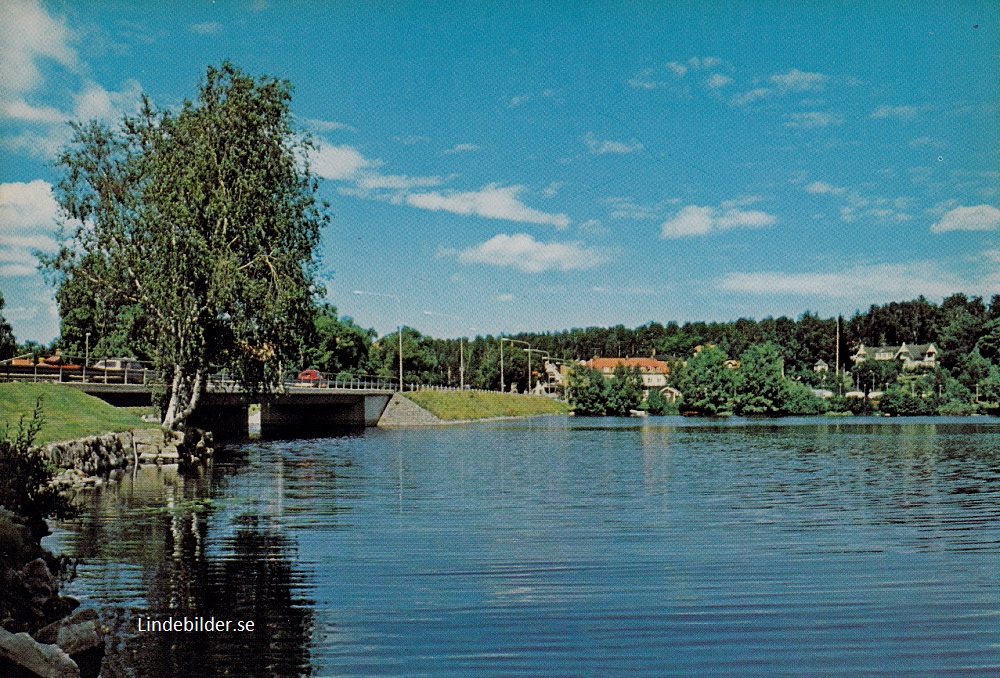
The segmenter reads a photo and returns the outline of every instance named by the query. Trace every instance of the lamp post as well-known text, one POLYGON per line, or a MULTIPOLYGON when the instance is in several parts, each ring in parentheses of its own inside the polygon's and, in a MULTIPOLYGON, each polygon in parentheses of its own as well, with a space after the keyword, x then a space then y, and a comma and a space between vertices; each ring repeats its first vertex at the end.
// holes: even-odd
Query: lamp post
MULTIPOLYGON (((531 344, 525 341, 512 339, 504 337, 500 337, 500 370, 501 392, 505 391, 504 373, 503 366, 503 342, 506 341, 513 343, 518 343, 526 345, 530 350, 531 344)), ((529 354, 529 392, 530 390, 530 352, 529 354)))
POLYGON ((83 381, 86 382, 87 376, 87 368, 89 364, 89 345, 91 333, 89 331, 85 333, 85 362, 83 372, 83 381))
POLYGON ((404 389, 403 376, 403 364, 401 320, 401 302, 398 296, 391 294, 365 291, 359 290, 353 290, 354 295, 365 295, 391 298, 395 300, 397 305, 397 332, 399 340, 398 352, 399 356, 399 389, 402 394, 404 389))
MULTIPOLYGON (((464 390, 464 344, 463 346, 464 337, 459 337, 460 345, 460 390, 464 390)), ((443 317, 459 320, 464 320, 459 316, 449 314, 434 312, 427 310, 422 311, 425 315, 443 317)), ((474 331, 477 329, 470 326, 469 331, 474 331)))

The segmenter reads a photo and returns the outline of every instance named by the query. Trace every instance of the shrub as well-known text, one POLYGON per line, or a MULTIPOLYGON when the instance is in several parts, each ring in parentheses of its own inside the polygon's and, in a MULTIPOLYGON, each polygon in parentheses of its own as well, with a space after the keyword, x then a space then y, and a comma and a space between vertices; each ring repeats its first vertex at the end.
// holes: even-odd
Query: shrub
POLYGON ((57 469, 32 447, 35 438, 43 423, 42 399, 38 398, 31 419, 26 422, 23 415, 12 437, 6 427, 0 428, 0 506, 26 518, 33 530, 40 530, 45 534, 44 520, 49 517, 64 518, 72 514, 69 499, 50 484, 57 469))

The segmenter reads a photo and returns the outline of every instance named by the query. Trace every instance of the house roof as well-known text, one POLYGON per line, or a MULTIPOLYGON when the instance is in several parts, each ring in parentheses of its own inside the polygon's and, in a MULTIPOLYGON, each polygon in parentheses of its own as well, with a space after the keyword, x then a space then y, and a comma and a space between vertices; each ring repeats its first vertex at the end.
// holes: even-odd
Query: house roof
POLYGON ((638 368, 641 370, 649 372, 657 372, 665 374, 669 371, 667 363, 647 357, 627 358, 600 358, 596 357, 586 362, 586 366, 600 370, 612 370, 621 365, 627 368, 638 368))
POLYGON ((890 353, 896 358, 903 354, 909 355, 910 360, 916 361, 921 360, 923 355, 930 353, 936 353, 937 350, 933 343, 908 345, 904 343, 902 346, 889 346, 865 347, 862 343, 856 355, 875 355, 883 353, 890 353))

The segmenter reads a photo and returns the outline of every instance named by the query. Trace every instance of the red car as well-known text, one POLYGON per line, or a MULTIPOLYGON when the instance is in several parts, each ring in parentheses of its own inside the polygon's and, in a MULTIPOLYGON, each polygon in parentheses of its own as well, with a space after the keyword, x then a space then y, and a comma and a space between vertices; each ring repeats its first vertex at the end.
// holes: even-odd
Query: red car
POLYGON ((318 386, 323 383, 324 379, 321 373, 315 369, 305 369, 298 374, 297 381, 297 385, 309 387, 314 386, 318 386))

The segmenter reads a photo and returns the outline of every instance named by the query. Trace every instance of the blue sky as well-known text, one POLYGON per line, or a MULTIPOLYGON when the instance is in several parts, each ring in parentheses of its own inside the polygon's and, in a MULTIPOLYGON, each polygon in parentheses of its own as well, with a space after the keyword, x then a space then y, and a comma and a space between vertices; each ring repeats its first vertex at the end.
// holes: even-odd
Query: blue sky
POLYGON ((229 59, 248 72, 292 80, 296 120, 321 143, 313 161, 333 218, 320 247, 329 301, 364 326, 391 332, 399 321, 436 336, 691 320, 725 320, 816 311, 827 316, 922 294, 936 301, 951 293, 1000 294, 1000 78, 1000 7, 992 2, 393 2, 41 2, 0 0, 0 285, 17 338, 49 341, 59 333, 52 292, 35 270, 31 251, 52 251, 55 211, 48 188, 59 178, 50 161, 68 136, 67 119, 115 119, 133 110, 141 91, 163 107, 193 96, 207 66, 229 59), (384 297, 351 294, 354 289, 399 296, 400 304, 384 297))

